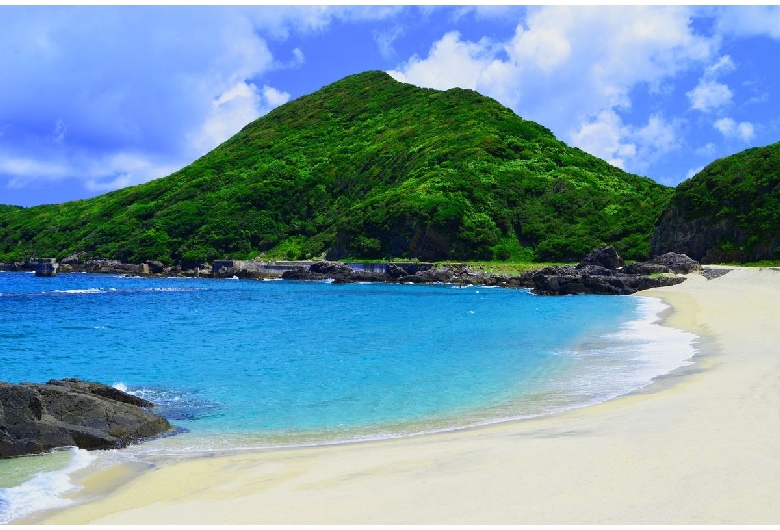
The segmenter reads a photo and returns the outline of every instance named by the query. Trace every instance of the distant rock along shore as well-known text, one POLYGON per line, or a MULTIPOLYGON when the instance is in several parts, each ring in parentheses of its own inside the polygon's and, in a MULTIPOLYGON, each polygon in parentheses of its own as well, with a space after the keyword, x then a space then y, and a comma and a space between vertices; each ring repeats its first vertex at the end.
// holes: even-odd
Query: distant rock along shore
MULTIPOLYGON (((605 294, 624 295, 651 288, 672 285, 685 281, 683 277, 675 276, 701 270, 701 264, 685 255, 670 253, 642 262, 626 265, 613 247, 603 247, 588 254, 579 264, 572 266, 558 266, 529 270, 518 275, 494 274, 463 264, 435 265, 431 263, 401 263, 369 264, 322 261, 314 262, 269 262, 226 260, 217 260, 212 265, 204 264, 166 266, 159 262, 149 261, 142 264, 129 264, 114 260, 79 260, 77 255, 62 260, 59 269, 61 273, 82 272, 148 276, 178 276, 255 279, 278 278, 293 280, 331 280, 335 283, 377 282, 390 283, 451 283, 459 285, 481 285, 532 289, 534 293, 546 295, 581 294, 605 294)), ((0 270, 13 271, 34 271, 34 261, 9 264, 0 264, 0 270)))
POLYGON ((16 384, 0 382, 0 459, 45 452, 58 447, 75 446, 88 450, 119 448, 154 437, 175 431, 168 421, 150 411, 154 404, 106 385, 74 379, 51 380, 45 384, 26 383, 16 384))

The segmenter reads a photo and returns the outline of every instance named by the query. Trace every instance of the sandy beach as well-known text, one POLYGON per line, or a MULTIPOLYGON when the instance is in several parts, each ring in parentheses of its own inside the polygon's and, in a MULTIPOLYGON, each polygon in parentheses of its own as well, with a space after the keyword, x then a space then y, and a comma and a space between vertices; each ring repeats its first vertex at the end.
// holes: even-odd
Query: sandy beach
POLYGON ((611 523, 644 524, 780 523, 780 305, 780 270, 740 268, 712 281, 694 273, 682 284, 641 293, 663 299, 674 308, 666 315, 666 324, 691 331, 701 336, 695 363, 660 378, 644 389, 599 405, 534 419, 454 432, 383 441, 324 447, 249 452, 199 458, 162 460, 146 472, 114 468, 88 477, 74 507, 26 518, 18 523, 233 524, 402 524, 413 523, 596 524, 611 523))

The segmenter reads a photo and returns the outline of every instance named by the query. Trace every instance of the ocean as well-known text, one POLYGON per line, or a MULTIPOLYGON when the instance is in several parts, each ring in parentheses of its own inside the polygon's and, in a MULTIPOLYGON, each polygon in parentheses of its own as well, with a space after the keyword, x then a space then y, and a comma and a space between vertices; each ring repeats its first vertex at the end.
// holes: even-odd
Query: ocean
POLYGON ((63 450, 44 455, 0 461, 0 524, 39 510, 67 505, 75 488, 71 474, 118 461, 164 455, 337 443, 429 433, 543 415, 598 403, 643 387, 655 377, 687 364, 694 353, 694 334, 658 325, 665 304, 655 298, 587 295, 556 297, 535 296, 525 290, 445 285, 358 284, 182 278, 141 278, 85 274, 61 274, 53 278, 39 278, 27 273, 0 273, 0 380, 8 382, 41 382, 68 377, 105 383, 151 400, 182 433, 116 451, 63 450))

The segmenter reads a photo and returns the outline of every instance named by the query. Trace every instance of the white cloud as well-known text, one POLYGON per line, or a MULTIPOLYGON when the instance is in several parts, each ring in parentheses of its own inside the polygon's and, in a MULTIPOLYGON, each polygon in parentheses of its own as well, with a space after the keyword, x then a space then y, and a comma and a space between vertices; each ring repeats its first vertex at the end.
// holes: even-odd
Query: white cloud
POLYGON ((724 55, 714 64, 705 69, 705 77, 713 79, 721 75, 734 71, 736 67, 729 55, 724 55))
POLYGON ((704 169, 705 166, 698 166, 700 167, 693 168, 688 171, 686 175, 684 180, 685 180, 689 179, 697 174, 704 169))
POLYGON ((398 81, 411 83, 422 86, 444 90, 455 87, 475 89, 481 75, 489 66, 493 62, 491 44, 487 38, 475 43, 461 40, 459 32, 453 31, 446 34, 432 46, 427 59, 421 59, 416 55, 412 57, 398 69, 387 72, 398 81))
POLYGON ((289 101, 291 97, 289 93, 280 91, 270 86, 264 85, 262 92, 266 104, 260 110, 261 115, 268 112, 274 108, 283 104, 289 101))
POLYGON ((710 142, 705 145, 695 150, 695 154, 701 156, 706 156, 710 157, 715 155, 716 151, 716 147, 714 143, 710 142))
POLYGON ((764 35, 776 39, 780 39, 780 6, 755 6, 733 6, 720 8, 717 13, 717 28, 720 32, 734 34, 740 36, 749 36, 764 35))
POLYGON ((686 94, 690 101, 692 109, 708 112, 718 109, 730 103, 734 92, 726 85, 715 80, 720 76, 735 70, 735 66, 729 55, 726 55, 719 58, 717 62, 706 68, 697 86, 686 94))
MULTIPOLYGON (((716 40, 697 35, 691 25, 692 10, 685 7, 542 6, 528 9, 526 19, 518 25, 512 38, 500 43, 484 38, 476 42, 462 39, 458 33, 449 32, 432 46, 426 57, 414 56, 389 73, 397 79, 421 86, 444 89, 456 86, 475 89, 514 109, 519 115, 550 127, 557 135, 598 156, 603 156, 613 163, 636 168, 648 165, 639 158, 654 156, 665 149, 670 149, 668 129, 652 129, 661 125, 650 116, 646 116, 647 126, 640 129, 624 128, 617 112, 632 108, 631 91, 642 85, 654 93, 671 90, 667 83, 677 73, 710 62, 717 45, 716 40), (633 144, 636 153, 629 153, 633 144)), ((714 71, 728 68, 725 60, 714 71)))
POLYGON ((636 144, 623 141, 629 134, 628 128, 623 125, 620 117, 613 110, 604 110, 592 121, 582 124, 578 130, 571 134, 573 143, 582 149, 603 159, 613 165, 622 169, 625 167, 625 158, 636 156, 636 144))
POLYGON ((403 35, 403 28, 400 26, 396 26, 386 30, 375 30, 373 33, 373 38, 382 57, 387 60, 391 60, 396 57, 396 53, 393 44, 397 38, 403 35))
POLYGON ((676 130, 677 124, 668 122, 660 114, 655 114, 650 116, 647 124, 634 132, 633 136, 646 152, 650 156, 656 157, 674 150, 678 147, 676 130))
POLYGON ((713 126, 727 138, 733 138, 748 142, 755 136, 754 125, 748 122, 737 122, 731 118, 722 118, 714 122, 713 126))
POLYGON ((272 87, 264 86, 261 90, 253 84, 239 82, 222 94, 212 102, 212 108, 200 130, 192 136, 192 145, 201 152, 209 151, 234 135, 250 122, 265 114, 274 108, 290 100, 290 94, 278 90, 272 87))
POLYGON ((85 188, 91 191, 102 192, 114 190, 131 185, 135 185, 166 176, 180 168, 176 166, 160 165, 142 155, 131 153, 120 152, 106 159, 98 161, 89 161, 84 168, 87 178, 84 183, 85 188))
POLYGON ((67 132, 67 128, 64 122, 61 119, 56 122, 54 129, 52 138, 54 142, 59 143, 63 141, 65 137, 67 132))
POLYGON ((10 156, 4 156, 0 154, 0 174, 4 174, 12 176, 7 186, 14 188, 23 188, 28 180, 37 179, 58 180, 69 176, 72 174, 70 169, 64 164, 57 162, 47 162, 26 158, 21 158, 10 156))
POLYGON ((637 127, 625 125, 619 115, 613 110, 604 110, 592 120, 582 125, 570 134, 574 145, 605 160, 611 164, 622 169, 632 171, 642 171, 647 168, 648 164, 662 155, 678 148, 676 129, 677 123, 667 121, 660 115, 651 115, 645 126, 637 127))
POLYGON ((694 89, 686 93, 691 103, 691 108, 704 112, 708 112, 722 107, 730 102, 733 94, 728 86, 714 81, 702 79, 694 89))
POLYGON ((159 162, 137 153, 119 152, 112 155, 98 158, 80 155, 72 156, 61 156, 54 160, 44 161, 22 158, 16 158, 0 154, 0 174, 9 175, 7 186, 14 189, 23 189, 33 182, 47 181, 54 182, 71 178, 81 180, 85 188, 90 191, 108 191, 131 185, 145 182, 168 175, 179 169, 181 165, 172 165, 159 162))

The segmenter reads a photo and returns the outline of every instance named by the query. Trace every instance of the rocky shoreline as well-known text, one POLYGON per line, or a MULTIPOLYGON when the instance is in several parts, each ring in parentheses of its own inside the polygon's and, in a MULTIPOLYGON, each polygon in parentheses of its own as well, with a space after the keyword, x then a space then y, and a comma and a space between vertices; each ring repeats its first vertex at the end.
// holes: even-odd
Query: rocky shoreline
MULTIPOLYGON (((337 284, 366 282, 430 284, 437 283, 450 283, 458 285, 477 285, 532 289, 534 293, 543 295, 596 294, 624 295, 651 288, 672 285, 682 282, 684 278, 675 275, 701 271, 700 264, 685 255, 668 253, 650 260, 626 265, 613 247, 603 247, 590 253, 577 265, 547 267, 529 270, 518 275, 488 273, 464 264, 451 264, 436 266, 430 263, 387 263, 378 267, 382 271, 359 270, 345 263, 325 261, 311 262, 284 262, 268 264, 252 261, 223 260, 214 262, 213 267, 207 264, 167 266, 152 260, 141 264, 129 264, 114 260, 92 260, 78 261, 78 255, 63 259, 58 270, 62 273, 75 272, 100 273, 150 277, 169 277, 174 276, 253 279, 276 278, 313 281, 330 280, 337 284)), ((8 264, 0 263, 0 271, 34 271, 34 260, 8 264)))
POLYGON ((295 280, 332 280, 337 283, 377 282, 392 283, 452 283, 458 285, 475 285, 528 288, 541 295, 592 294, 624 295, 651 288, 673 285, 683 282, 685 278, 677 275, 701 270, 699 263, 685 256, 671 253, 656 258, 648 262, 636 263, 626 266, 613 247, 605 247, 591 252, 577 266, 556 266, 528 271, 516 276, 486 273, 472 270, 467 265, 448 265, 444 267, 419 270, 416 266, 388 264, 385 274, 356 271, 344 264, 336 262, 318 262, 305 269, 285 272, 281 278, 295 280))
POLYGON ((28 383, 14 384, 0 382, 0 459, 45 452, 59 447, 74 446, 88 450, 119 448, 168 433, 173 433, 174 429, 167 420, 153 413, 154 404, 106 385, 74 379, 51 380, 45 384, 28 383))

